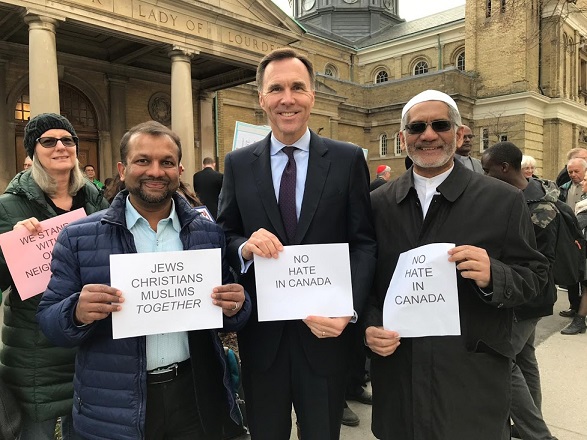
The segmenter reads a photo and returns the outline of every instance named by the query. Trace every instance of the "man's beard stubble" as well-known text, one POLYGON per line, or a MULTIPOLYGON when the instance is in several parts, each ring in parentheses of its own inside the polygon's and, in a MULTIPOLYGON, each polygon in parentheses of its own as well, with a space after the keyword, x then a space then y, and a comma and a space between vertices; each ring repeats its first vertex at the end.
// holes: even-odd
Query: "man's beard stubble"
POLYGON ((133 195, 141 200, 146 203, 155 204, 161 203, 167 200, 171 199, 171 197, 175 191, 175 189, 173 190, 169 187, 170 182, 169 180, 151 179, 144 179, 146 180, 141 180, 137 186, 130 187, 126 187, 130 194, 133 195), (143 183, 147 181, 158 181, 167 183, 167 187, 166 191, 160 194, 156 195, 152 195, 147 192, 143 189, 143 183))
POLYGON ((452 159, 457 149, 457 141, 456 136, 453 138, 452 147, 449 152, 446 148, 451 146, 447 143, 443 143, 442 150, 445 156, 438 159, 438 161, 430 163, 425 162, 418 157, 417 158, 418 153, 417 146, 421 147, 423 145, 421 142, 417 144, 407 145, 407 153, 410 158, 414 164, 421 168, 438 168, 444 166, 448 161, 452 159))

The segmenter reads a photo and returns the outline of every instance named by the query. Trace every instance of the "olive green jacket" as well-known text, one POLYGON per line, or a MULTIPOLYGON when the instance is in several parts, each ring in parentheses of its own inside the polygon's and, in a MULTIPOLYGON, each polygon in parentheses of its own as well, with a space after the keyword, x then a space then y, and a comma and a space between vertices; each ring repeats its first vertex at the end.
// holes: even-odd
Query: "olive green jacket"
MULTIPOLYGON (((35 316, 42 295, 38 295, 25 301, 21 300, 7 267, 4 256, 0 251, 0 291, 7 293, 4 309, 4 322, 2 328, 2 345, 0 349, 0 375, 13 392, 25 415, 36 421, 46 420, 70 413, 72 405, 75 350, 55 347, 43 335, 37 323, 35 316)), ((17 174, 9 184, 4 194, 0 196, 0 233, 11 231, 17 222, 35 216, 40 222, 58 215, 45 200, 44 194, 27 170, 17 174)), ((85 212, 89 214, 108 207, 108 204, 94 185, 88 181, 81 190, 85 195, 85 212)))

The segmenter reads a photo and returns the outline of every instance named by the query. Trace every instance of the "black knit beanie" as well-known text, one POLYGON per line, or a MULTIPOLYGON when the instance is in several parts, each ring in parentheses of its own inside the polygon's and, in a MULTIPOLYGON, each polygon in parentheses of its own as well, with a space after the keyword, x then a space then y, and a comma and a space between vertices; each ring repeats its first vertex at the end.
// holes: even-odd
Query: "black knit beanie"
MULTIPOLYGON (((32 159, 33 157, 36 143, 36 139, 42 136, 42 134, 51 129, 62 129, 68 131, 73 136, 77 136, 74 128, 70 122, 64 117, 58 114, 52 113, 44 113, 36 116, 31 119, 26 126, 24 132, 24 146, 28 156, 32 159)), ((76 146, 76 155, 78 152, 79 146, 76 146)))

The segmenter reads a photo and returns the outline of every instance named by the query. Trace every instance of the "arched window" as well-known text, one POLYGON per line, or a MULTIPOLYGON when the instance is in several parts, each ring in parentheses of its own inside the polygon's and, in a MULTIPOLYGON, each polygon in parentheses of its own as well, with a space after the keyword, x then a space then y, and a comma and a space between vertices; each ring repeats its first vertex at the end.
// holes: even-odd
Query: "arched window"
POLYGON ((461 71, 465 71, 465 52, 463 51, 459 53, 458 54, 456 58, 456 68, 461 71))
POLYGON ((60 105, 61 114, 65 116, 75 125, 80 125, 86 128, 96 128, 96 118, 92 104, 88 100, 85 96, 81 94, 78 90, 66 84, 63 83, 59 85, 60 105))
POLYGON ((387 82, 389 79, 388 73, 384 70, 381 70, 377 72, 375 78, 375 83, 378 83, 376 84, 387 82))
POLYGON ((388 140, 387 135, 384 133, 380 135, 380 140, 379 144, 380 150, 380 156, 383 157, 387 156, 388 152, 388 140))
POLYGON ((327 64, 325 68, 324 73, 327 77, 328 76, 336 78, 338 77, 338 73, 336 68, 335 66, 331 64, 327 64))
MULTIPOLYGON (((60 113, 68 119, 74 125, 89 129, 94 129, 97 127, 95 111, 89 100, 80 92, 76 88, 64 83, 59 83, 59 95, 60 113)), ((15 108, 15 121, 20 122, 27 122, 30 118, 30 98, 28 94, 28 87, 23 90, 17 101, 15 108)))
POLYGON ((395 136, 395 156, 400 156, 402 155, 401 142, 400 134, 398 132, 395 136))
POLYGON ((418 75, 422 74, 427 73, 429 69, 428 64, 426 61, 422 60, 415 63, 413 71, 414 75, 418 75))

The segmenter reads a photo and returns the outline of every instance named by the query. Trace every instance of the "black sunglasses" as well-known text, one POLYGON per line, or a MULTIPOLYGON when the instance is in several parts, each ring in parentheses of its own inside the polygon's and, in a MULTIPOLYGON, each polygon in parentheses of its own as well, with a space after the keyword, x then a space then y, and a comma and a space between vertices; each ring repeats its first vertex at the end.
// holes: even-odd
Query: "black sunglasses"
POLYGON ((79 139, 75 136, 67 136, 62 138, 48 137, 42 137, 35 139, 42 147, 47 148, 52 148, 56 146, 58 140, 66 147, 77 147, 79 139))
POLYGON ((436 120, 429 122, 415 122, 408 124, 405 126, 409 134, 420 134, 424 132, 427 128, 430 125, 435 132, 444 132, 448 131, 452 128, 453 124, 450 120, 436 120))

